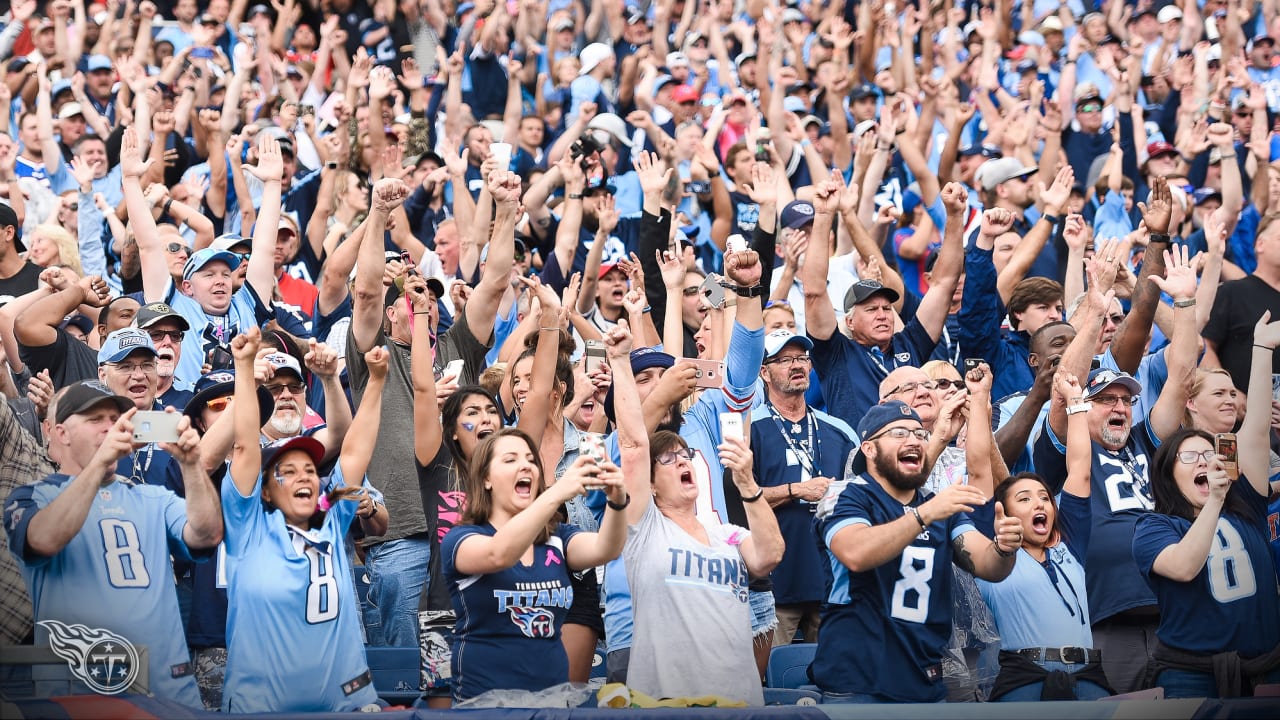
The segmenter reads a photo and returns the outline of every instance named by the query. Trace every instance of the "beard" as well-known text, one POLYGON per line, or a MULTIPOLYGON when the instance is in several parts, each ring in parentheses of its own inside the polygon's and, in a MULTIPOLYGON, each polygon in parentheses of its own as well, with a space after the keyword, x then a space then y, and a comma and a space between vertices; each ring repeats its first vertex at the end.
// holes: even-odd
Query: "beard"
POLYGON ((873 465, 878 475, 882 477, 897 490, 910 491, 916 490, 924 486, 930 474, 928 470, 923 468, 918 473, 908 474, 899 470, 894 460, 888 457, 883 453, 878 453, 873 461, 873 465))
POLYGON ((281 417, 277 415, 273 415, 268 424, 277 432, 284 436, 290 437, 295 436, 301 431, 303 422, 300 414, 294 414, 288 417, 281 417))
POLYGON ((1108 424, 1104 424, 1099 431, 1099 437, 1102 444, 1107 446, 1122 447, 1127 443, 1131 430, 1131 428, 1127 422, 1123 429, 1114 429, 1108 424))

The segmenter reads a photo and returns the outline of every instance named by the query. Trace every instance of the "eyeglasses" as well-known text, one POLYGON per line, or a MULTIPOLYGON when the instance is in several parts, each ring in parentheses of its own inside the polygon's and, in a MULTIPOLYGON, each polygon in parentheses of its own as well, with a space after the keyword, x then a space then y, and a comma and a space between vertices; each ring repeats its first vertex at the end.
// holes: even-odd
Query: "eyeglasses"
POLYGON ((148 332, 153 342, 157 343, 162 341, 166 336, 175 342, 180 342, 184 339, 185 331, 181 330, 149 330, 148 332))
POLYGON ((1109 395, 1090 398, 1088 401, 1108 407, 1114 407, 1119 403, 1128 406, 1132 406, 1137 404, 1139 397, 1135 395, 1109 395))
POLYGON ((115 363, 107 363, 107 365, 117 371, 129 376, 140 371, 146 374, 154 374, 157 370, 157 366, 155 362, 144 362, 142 363, 131 363, 127 364, 115 363))
POLYGON ((165 247, 166 251, 173 254, 177 254, 181 253, 187 255, 191 254, 189 249, 185 244, 174 242, 170 242, 165 247))
POLYGON ((300 395, 306 390, 306 384, 299 382, 276 384, 263 386, 274 397, 279 397, 285 390, 294 395, 300 395))
POLYGON ((210 400, 206 403, 206 407, 210 410, 216 412, 220 412, 226 409, 228 405, 232 402, 233 398, 232 396, 223 396, 225 397, 215 398, 210 400))
POLYGON ((1104 106, 1098 103, 1086 103, 1088 104, 1081 105, 1078 109, 1079 112, 1100 112, 1104 106))
POLYGON ((1217 455, 1214 450, 1206 450, 1201 452, 1191 451, 1181 451, 1177 453, 1178 460, 1183 464, 1195 464, 1198 460, 1203 459, 1206 464, 1213 462, 1217 455))
POLYGON ((696 286, 687 287, 682 290, 683 297, 692 297, 698 295, 700 291, 700 287, 696 286))
POLYGON ((765 361, 763 365, 777 365, 789 367, 792 366, 802 366, 810 364, 812 359, 809 355, 805 354, 785 357, 778 357, 765 361))
POLYGON ((1234 113, 1235 118, 1246 118, 1252 116, 1252 112, 1247 110, 1239 110, 1234 113))
POLYGON ((913 392, 920 388, 927 390, 932 390, 938 387, 937 383, 933 381, 925 381, 921 382, 907 382, 889 391, 886 396, 909 393, 913 392))
POLYGON ((904 440, 913 435, 917 439, 923 442, 927 442, 931 436, 931 433, 923 428, 916 428, 894 427, 865 439, 871 441, 886 436, 895 440, 904 440))
POLYGON ((68 203, 64 206, 66 210, 72 211, 73 212, 78 211, 79 203, 74 201, 68 203))
POLYGON ((959 389, 964 389, 964 380, 957 380, 947 379, 943 379, 939 379, 934 381, 936 388, 944 391, 948 391, 952 388, 959 389))
POLYGON ((667 451, 660 454, 656 457, 657 462, 662 465, 671 465, 676 462, 678 458, 683 458, 691 461, 695 456, 695 451, 691 448, 682 448, 680 449, 667 451))

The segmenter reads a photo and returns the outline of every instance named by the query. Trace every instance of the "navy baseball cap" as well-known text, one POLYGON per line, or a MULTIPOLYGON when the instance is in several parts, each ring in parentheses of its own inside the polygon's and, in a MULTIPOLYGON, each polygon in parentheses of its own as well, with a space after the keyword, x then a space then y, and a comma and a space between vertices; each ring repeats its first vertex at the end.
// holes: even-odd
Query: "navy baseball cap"
POLYGON ((10 205, 4 203, 0 203, 0 228, 7 227, 12 227, 14 230, 13 240, 15 248, 18 252, 26 252, 27 248, 22 240, 22 225, 18 221, 16 213, 10 205))
POLYGON ((1089 373, 1087 385, 1084 390, 1084 396, 1086 400, 1096 396, 1103 390, 1113 385, 1119 385, 1127 389, 1136 396, 1142 392, 1142 386, 1138 381, 1126 373, 1116 371, 1109 368, 1095 368, 1089 373))
POLYGON ((157 353, 149 334, 137 328, 127 327, 116 330, 107 336, 98 352, 98 364, 113 363, 119 362, 135 352, 144 351, 155 357, 157 353))
MULTIPOLYGON (((200 420, 203 411, 211 400, 234 394, 235 373, 234 369, 215 371, 201 377, 195 384, 195 393, 182 412, 194 421, 200 420)), ((264 425, 271 417, 274 411, 274 400, 265 388, 258 386, 256 390, 260 411, 260 425, 264 425)))
POLYGON ((780 221, 784 227, 791 229, 797 229, 813 222, 815 213, 814 206, 809 202, 801 200, 794 200, 785 206, 780 216, 780 221))
POLYGON ((119 412, 123 413, 134 407, 133 401, 114 393, 98 380, 85 380, 70 385, 58 401, 55 422, 60 425, 73 415, 84 413, 100 404, 108 402, 114 404, 119 412))
POLYGON ((849 94, 850 100, 857 100, 868 97, 874 97, 879 95, 878 91, 875 85, 868 83, 862 83, 851 90, 849 94))
MULTIPOLYGON (((654 346, 641 348, 634 350, 630 353, 630 362, 633 374, 637 375, 646 370, 654 368, 669 369, 675 364, 675 358, 671 355, 654 346)), ((605 413, 611 421, 615 419, 614 412, 614 392, 612 384, 606 394, 604 402, 605 413)))
MULTIPOLYGON (((857 430, 858 437, 864 442, 873 437, 885 427, 891 423, 906 420, 913 420, 918 423, 922 424, 920 417, 910 406, 900 400, 891 400, 871 407, 859 422, 857 430)), ((855 452, 850 461, 850 467, 854 473, 863 473, 867 471, 866 458, 860 447, 855 452)))

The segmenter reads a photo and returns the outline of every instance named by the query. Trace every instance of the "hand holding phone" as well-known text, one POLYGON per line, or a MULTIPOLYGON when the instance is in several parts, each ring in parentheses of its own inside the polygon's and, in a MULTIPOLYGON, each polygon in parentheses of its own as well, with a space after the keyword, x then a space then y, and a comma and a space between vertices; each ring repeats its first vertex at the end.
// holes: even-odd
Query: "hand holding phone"
POLYGON ((177 412, 172 413, 161 411, 141 411, 136 413, 133 419, 133 442, 138 443, 170 443, 177 442, 179 435, 177 428, 179 421, 183 416, 177 412))
POLYGON ((1232 433, 1220 433, 1215 436, 1215 452, 1220 456, 1224 470, 1233 481, 1239 479, 1238 451, 1236 435, 1232 433))
POLYGON ((594 374, 606 361, 606 352, 602 342, 595 340, 587 340, 584 354, 585 362, 585 369, 588 375, 594 374))
POLYGON ((719 388, 723 386, 725 371, 725 363, 717 361, 685 358, 678 361, 677 364, 692 365, 697 369, 695 387, 705 389, 719 388))
POLYGON ((719 413, 721 432, 721 436, 724 441, 732 438, 745 441, 745 430, 742 413, 733 412, 719 413))

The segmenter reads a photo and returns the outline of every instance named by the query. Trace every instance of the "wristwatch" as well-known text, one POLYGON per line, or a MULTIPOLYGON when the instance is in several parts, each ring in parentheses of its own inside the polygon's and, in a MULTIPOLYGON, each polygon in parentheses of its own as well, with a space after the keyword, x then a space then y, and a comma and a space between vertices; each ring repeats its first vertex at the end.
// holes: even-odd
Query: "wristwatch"
POLYGON ((733 291, 737 296, 750 298, 753 297, 759 297, 765 295, 765 287, 761 284, 748 287, 738 285, 731 282, 721 281, 720 286, 728 290, 733 291))
POLYGON ((330 160, 331 161, 326 161, 324 165, 325 169, 330 170, 336 170, 339 166, 337 162, 330 160))

